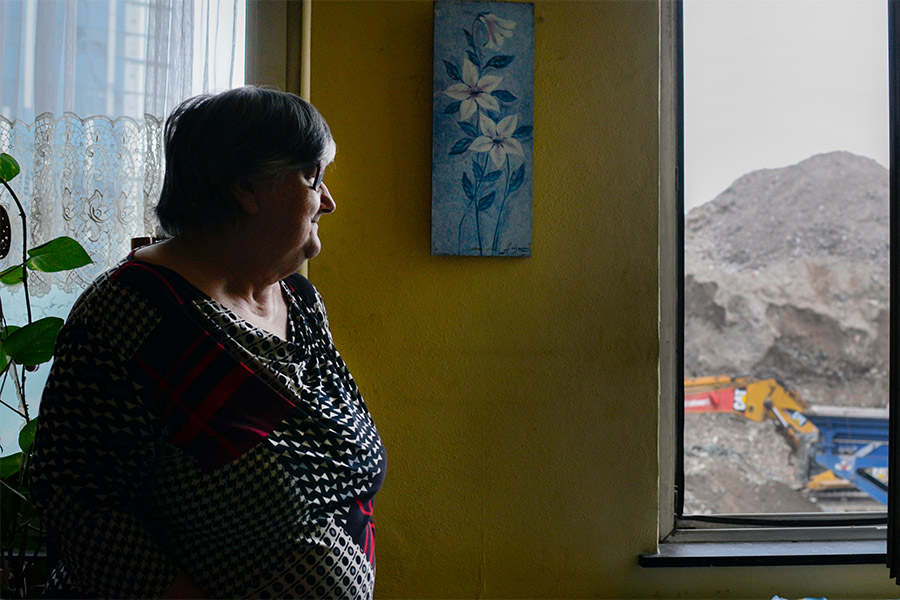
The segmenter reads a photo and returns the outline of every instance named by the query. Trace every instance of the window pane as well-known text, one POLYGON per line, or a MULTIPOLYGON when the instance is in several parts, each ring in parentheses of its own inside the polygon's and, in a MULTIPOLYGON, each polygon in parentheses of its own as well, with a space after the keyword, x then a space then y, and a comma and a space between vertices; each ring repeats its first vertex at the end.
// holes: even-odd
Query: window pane
POLYGON ((887 471, 889 320, 889 196, 887 3, 882 0, 801 1, 687 0, 684 5, 685 285, 684 357, 686 385, 684 442, 685 514, 845 511, 885 511, 887 471))
MULTIPOLYGON (((117 0, 106 2, 89 1, 72 4, 44 5, 56 19, 63 20, 68 9, 76 16, 73 54, 74 110, 78 117, 101 115, 113 118, 143 116, 150 94, 146 88, 148 26, 153 6, 149 0, 117 0)), ((202 93, 206 84, 214 91, 244 84, 244 59, 245 0, 230 2, 197 2, 193 4, 195 33, 192 65, 188 72, 193 74, 193 93, 202 93)), ((30 122, 34 118, 35 106, 31 82, 21 86, 16 84, 19 70, 33 69, 35 50, 34 33, 39 5, 35 0, 0 0, 0 39, 4 84, 0 89, 0 115, 30 122)), ((66 317, 81 291, 67 292, 53 286, 49 292, 31 297, 34 320, 47 316, 66 317)), ((0 457, 18 452, 18 433, 24 422, 4 407, 0 407, 0 457)), ((9 325, 22 325, 28 322, 23 290, 19 287, 2 289, 2 313, 9 325)), ((43 364, 36 371, 26 373, 28 409, 32 417, 37 414, 42 390, 51 364, 43 364)), ((19 402, 11 375, 7 370, 0 378, 0 401, 18 409, 19 402)), ((67 130, 69 148, 81 148, 86 145, 80 131, 92 132, 89 125, 81 129, 67 130)), ((8 209, 15 233, 19 229, 18 212, 5 190, 0 195, 0 202, 8 209)), ((113 241, 107 244, 113 261, 124 257, 121 247, 113 241)), ((22 260, 19 253, 0 260, 0 269, 22 260)), ((24 202, 27 191, 21 188, 24 176, 11 183, 24 202)), ((29 248, 49 239, 29 239, 29 248)), ((2 151, 17 154, 16 149, 3 147, 2 151)), ((128 141, 117 139, 118 148, 122 148, 128 141)), ((110 235, 98 225, 99 236, 110 235)), ((97 217, 101 222, 108 217, 105 213, 97 217)), ((148 172, 148 177, 162 174, 148 172)), ((60 69, 66 61, 59 59, 60 69)))

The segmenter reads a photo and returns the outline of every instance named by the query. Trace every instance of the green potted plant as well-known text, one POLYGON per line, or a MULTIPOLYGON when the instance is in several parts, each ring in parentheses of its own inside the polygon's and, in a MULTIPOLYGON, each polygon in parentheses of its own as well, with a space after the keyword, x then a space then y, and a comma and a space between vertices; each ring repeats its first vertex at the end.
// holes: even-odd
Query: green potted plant
MULTIPOLYGON (((0 272, 0 282, 5 286, 22 286, 27 316, 25 325, 14 325, 7 322, 0 297, 0 389, 12 380, 18 406, 0 400, 1 410, 21 420, 22 424, 18 438, 18 452, 0 458, 0 563, 0 597, 39 597, 47 578, 46 537, 30 498, 28 483, 32 442, 35 436, 37 421, 28 403, 35 398, 26 386, 27 375, 41 364, 48 362, 53 358, 57 336, 64 323, 63 319, 54 316, 33 320, 28 282, 29 271, 56 272, 78 268, 92 262, 84 248, 72 238, 63 236, 29 249, 25 237, 28 231, 25 211, 9 182, 19 174, 21 168, 12 156, 0 152, 0 198, 4 190, 9 193, 18 209, 22 224, 22 259, 0 272)), ((11 245, 9 214, 0 204, 0 259, 6 258, 11 245)), ((3 440, 5 453, 7 441, 3 440)))

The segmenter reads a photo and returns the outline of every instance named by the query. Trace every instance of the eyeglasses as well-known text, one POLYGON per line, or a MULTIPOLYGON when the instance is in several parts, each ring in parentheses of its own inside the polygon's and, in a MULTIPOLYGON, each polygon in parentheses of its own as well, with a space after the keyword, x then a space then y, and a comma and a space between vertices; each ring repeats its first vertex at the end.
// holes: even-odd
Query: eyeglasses
POLYGON ((316 171, 313 185, 311 186, 314 190, 319 191, 322 184, 323 179, 326 166, 322 163, 318 163, 316 167, 316 171))

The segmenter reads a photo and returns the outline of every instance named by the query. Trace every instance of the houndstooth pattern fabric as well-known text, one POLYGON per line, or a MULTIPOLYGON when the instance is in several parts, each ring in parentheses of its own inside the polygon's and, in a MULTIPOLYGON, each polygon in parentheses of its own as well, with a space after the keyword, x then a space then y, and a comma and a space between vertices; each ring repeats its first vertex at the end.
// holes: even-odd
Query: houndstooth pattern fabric
POLYGON ((60 337, 57 356, 42 402, 35 452, 32 495, 58 539, 62 563, 50 583, 100 597, 147 597, 160 595, 182 570, 211 598, 371 598, 374 585, 374 524, 363 507, 381 487, 386 463, 383 445, 353 379, 334 347, 319 292, 285 283, 285 293, 290 302, 290 340, 284 341, 254 327, 197 291, 190 308, 216 341, 298 407, 265 440, 231 462, 213 470, 202 470, 196 459, 168 439, 167 425, 146 401, 147 392, 126 375, 123 365, 159 323, 159 311, 133 290, 104 275, 88 289, 76 305, 60 337))

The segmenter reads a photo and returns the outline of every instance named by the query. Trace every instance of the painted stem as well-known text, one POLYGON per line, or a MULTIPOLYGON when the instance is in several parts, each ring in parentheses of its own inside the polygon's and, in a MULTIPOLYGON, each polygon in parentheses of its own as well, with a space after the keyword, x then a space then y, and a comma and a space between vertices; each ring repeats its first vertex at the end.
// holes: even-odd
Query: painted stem
POLYGON ((495 256, 498 252, 499 238, 502 223, 503 211, 506 202, 508 198, 508 194, 510 177, 510 162, 508 154, 506 157, 506 175, 504 189, 504 194, 498 211, 497 224, 495 229, 492 252, 495 256))

